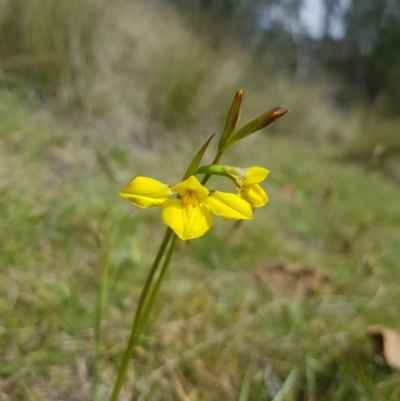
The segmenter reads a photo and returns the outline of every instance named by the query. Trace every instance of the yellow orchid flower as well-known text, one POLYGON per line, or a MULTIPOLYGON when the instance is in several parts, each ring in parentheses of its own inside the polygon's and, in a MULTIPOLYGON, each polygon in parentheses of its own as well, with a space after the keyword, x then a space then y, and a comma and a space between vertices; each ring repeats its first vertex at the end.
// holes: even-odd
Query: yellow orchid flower
POLYGON ((229 175, 235 180, 238 188, 238 196, 245 200, 254 208, 258 208, 264 206, 268 201, 268 196, 260 185, 257 185, 265 180, 269 172, 267 169, 259 167, 251 167, 246 169, 232 168, 225 173, 229 175))
POLYGON ((220 217, 233 220, 253 218, 252 211, 249 203, 234 194, 215 191, 210 191, 199 182, 195 176, 190 176, 188 179, 172 187, 170 187, 156 180, 145 177, 138 177, 129 184, 128 186, 121 190, 120 195, 137 206, 144 208, 148 208, 154 206, 161 206, 161 216, 164 223, 172 229, 181 240, 190 240, 201 236, 210 229, 213 223, 211 212, 220 217), (178 194, 180 198, 172 199, 167 199, 174 193, 178 194))

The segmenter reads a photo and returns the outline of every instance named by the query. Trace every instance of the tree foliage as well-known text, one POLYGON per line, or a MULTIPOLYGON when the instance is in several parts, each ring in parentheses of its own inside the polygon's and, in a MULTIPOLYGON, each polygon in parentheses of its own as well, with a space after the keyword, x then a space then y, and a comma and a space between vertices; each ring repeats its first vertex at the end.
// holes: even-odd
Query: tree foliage
POLYGON ((301 0, 196 0, 189 2, 182 0, 163 0, 178 5, 190 20, 191 24, 201 30, 209 29, 210 21, 220 29, 210 30, 217 36, 216 40, 231 37, 238 39, 247 47, 251 46, 259 60, 268 58, 274 60, 276 65, 291 71, 301 78, 310 76, 322 68, 337 76, 342 83, 342 92, 346 97, 361 96, 370 102, 378 103, 385 111, 394 113, 400 104, 400 51, 398 50, 400 41, 400 0, 319 0, 324 12, 317 17, 321 32, 310 34, 312 24, 305 22, 303 13, 306 1, 301 0))

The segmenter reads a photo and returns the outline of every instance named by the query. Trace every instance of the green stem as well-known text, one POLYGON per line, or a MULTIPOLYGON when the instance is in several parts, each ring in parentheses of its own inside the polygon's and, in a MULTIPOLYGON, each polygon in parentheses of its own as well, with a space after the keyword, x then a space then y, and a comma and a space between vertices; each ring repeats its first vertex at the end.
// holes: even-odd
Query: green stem
MULTIPOLYGON (((214 165, 214 164, 218 164, 223 154, 224 153, 218 153, 211 164, 214 165)), ((203 179, 201 183, 203 185, 205 185, 207 181, 208 181, 211 176, 210 174, 207 174, 203 179)))
POLYGON ((130 337, 128 341, 128 344, 123 355, 122 363, 119 369, 117 378, 110 401, 117 401, 120 390, 124 382, 125 375, 131 358, 131 355, 137 339, 136 333, 140 322, 141 313, 150 289, 153 279, 158 267, 172 234, 172 229, 167 228, 163 241, 155 258, 151 269, 148 275, 140 297, 138 305, 132 325, 130 337))
POLYGON ((177 237, 178 236, 174 235, 170 244, 168 252, 156 282, 152 290, 150 295, 149 300, 143 313, 143 317, 140 320, 139 326, 138 326, 136 334, 136 338, 139 337, 144 327, 147 322, 150 315, 156 298, 160 287, 166 273, 172 257, 175 248, 177 237))

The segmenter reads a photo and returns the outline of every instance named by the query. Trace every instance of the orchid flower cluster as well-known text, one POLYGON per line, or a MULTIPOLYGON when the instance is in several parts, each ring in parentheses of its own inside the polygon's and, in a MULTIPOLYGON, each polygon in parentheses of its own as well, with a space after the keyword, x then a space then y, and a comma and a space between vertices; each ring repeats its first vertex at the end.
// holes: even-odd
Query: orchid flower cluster
POLYGON ((220 137, 216 154, 211 165, 200 166, 203 156, 215 134, 210 137, 192 160, 180 183, 170 186, 148 177, 137 177, 120 191, 120 195, 137 206, 144 209, 160 205, 162 220, 168 227, 143 288, 135 314, 129 339, 110 401, 117 401, 134 347, 149 317, 157 294, 172 256, 177 238, 187 242, 203 235, 213 226, 212 214, 227 220, 248 220, 253 218, 254 209, 264 206, 268 201, 268 196, 260 185, 268 175, 269 171, 261 167, 240 168, 218 164, 222 157, 229 148, 243 139, 267 126, 288 112, 280 107, 275 107, 237 130, 240 121, 243 98, 243 93, 241 90, 236 93, 229 111, 220 137), (208 189, 205 185, 212 175, 224 176, 235 184, 235 192, 229 193, 208 189), (205 175, 201 182, 196 176, 205 175))
POLYGON ((143 177, 137 177, 120 192, 121 196, 142 208, 148 208, 154 206, 161 206, 161 217, 164 223, 173 230, 176 235, 182 240, 191 240, 201 236, 210 229, 213 224, 212 213, 219 217, 229 220, 253 219, 253 208, 264 206, 268 201, 267 195, 259 184, 268 176, 268 170, 260 167, 253 167, 244 169, 227 166, 203 166, 198 171, 208 174, 215 174, 224 175, 233 180, 237 188, 237 194, 222 192, 208 189, 200 183, 196 176, 192 175, 181 183, 171 187, 151 178, 143 177), (169 199, 172 194, 176 194, 179 198, 169 199))

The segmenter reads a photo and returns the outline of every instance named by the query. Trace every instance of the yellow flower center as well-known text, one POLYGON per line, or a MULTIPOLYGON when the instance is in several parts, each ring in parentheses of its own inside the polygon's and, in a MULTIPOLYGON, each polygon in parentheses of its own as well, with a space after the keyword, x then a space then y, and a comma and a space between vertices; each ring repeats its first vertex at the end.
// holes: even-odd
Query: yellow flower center
POLYGON ((199 206, 200 204, 204 204, 205 198, 207 197, 203 194, 201 194, 196 190, 188 187, 181 199, 183 206, 185 209, 187 216, 189 216, 194 208, 199 206))
POLYGON ((182 198, 182 202, 186 205, 188 205, 197 206, 199 203, 200 202, 197 195, 197 191, 190 189, 188 189, 186 193, 182 198))

